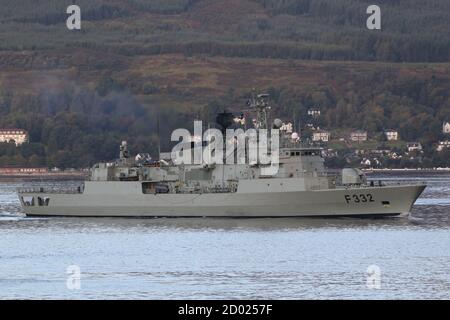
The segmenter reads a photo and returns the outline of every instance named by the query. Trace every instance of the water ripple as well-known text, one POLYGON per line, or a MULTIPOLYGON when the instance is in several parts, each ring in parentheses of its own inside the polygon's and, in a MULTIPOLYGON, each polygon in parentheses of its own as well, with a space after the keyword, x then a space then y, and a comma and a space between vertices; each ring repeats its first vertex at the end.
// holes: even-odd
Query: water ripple
MULTIPOLYGON (((415 206, 409 218, 365 219, 318 219, 296 218, 270 219, 135 219, 28 218, 23 215, 14 190, 24 183, 0 182, 0 299, 252 299, 450 299, 450 175, 403 175, 387 177, 394 183, 401 179, 409 181, 425 181, 429 185, 415 206), (77 265, 81 271, 81 290, 69 290, 66 285, 67 266, 77 265), (372 265, 379 266, 381 289, 374 290, 367 288, 367 268, 372 265)), ((54 182, 51 186, 66 185, 72 182, 54 182)))

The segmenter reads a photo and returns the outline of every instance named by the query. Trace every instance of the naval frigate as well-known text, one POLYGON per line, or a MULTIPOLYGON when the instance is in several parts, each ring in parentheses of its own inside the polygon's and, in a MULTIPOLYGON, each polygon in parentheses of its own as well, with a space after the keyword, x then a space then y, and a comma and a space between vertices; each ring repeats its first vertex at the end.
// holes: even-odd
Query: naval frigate
MULTIPOLYGON (((159 161, 143 161, 146 157, 130 157, 126 141, 121 143, 119 159, 109 163, 98 163, 91 170, 90 178, 74 189, 23 188, 17 191, 23 210, 27 216, 129 217, 293 217, 304 216, 308 217, 353 216, 363 217, 409 215, 413 205, 425 188, 425 184, 408 184, 386 185, 382 182, 368 181, 363 172, 356 168, 344 168, 338 172, 331 172, 325 167, 321 147, 304 141, 295 133, 288 132, 280 135, 277 170, 275 174, 267 174, 267 166, 259 163, 212 163, 177 164, 168 154, 160 153, 159 161)), ((249 107, 257 113, 254 123, 256 130, 267 129, 269 104, 268 95, 260 94, 249 100, 249 107)), ((221 113, 218 123, 225 129, 230 123, 231 113, 221 113)), ((271 127, 279 129, 282 123, 277 118, 271 127)))

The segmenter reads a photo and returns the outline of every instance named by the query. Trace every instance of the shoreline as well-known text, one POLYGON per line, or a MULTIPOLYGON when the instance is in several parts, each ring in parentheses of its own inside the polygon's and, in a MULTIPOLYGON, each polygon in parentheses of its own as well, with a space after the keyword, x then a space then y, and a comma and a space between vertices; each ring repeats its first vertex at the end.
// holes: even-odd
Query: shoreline
POLYGON ((368 173, 378 173, 376 172, 386 173, 390 172, 397 173, 404 173, 408 172, 421 173, 421 172, 426 173, 450 173, 450 168, 436 168, 432 169, 422 168, 405 168, 401 169, 399 168, 391 169, 387 168, 383 168, 377 169, 379 168, 375 168, 373 169, 361 169, 363 172, 368 173))
POLYGON ((84 172, 74 172, 70 173, 44 173, 38 174, 40 173, 22 174, 0 174, 0 181, 6 181, 10 180, 17 181, 40 181, 63 180, 84 180, 88 177, 88 173, 84 172))

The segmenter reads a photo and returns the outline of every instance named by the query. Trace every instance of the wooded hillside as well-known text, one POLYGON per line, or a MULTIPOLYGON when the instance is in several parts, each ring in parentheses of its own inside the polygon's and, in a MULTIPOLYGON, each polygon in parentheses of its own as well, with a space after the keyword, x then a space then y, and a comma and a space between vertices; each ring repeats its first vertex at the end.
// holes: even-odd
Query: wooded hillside
POLYGON ((319 125, 330 130, 351 129, 367 129, 372 136, 387 128, 397 129, 405 141, 421 141, 427 146, 440 139, 442 122, 450 119, 450 2, 446 0, 377 0, 382 10, 382 31, 366 30, 366 7, 373 2, 362 0, 122 0, 71 1, 61 0, 0 1, 0 127, 18 127, 30 131, 30 143, 17 148, 8 144, 0 144, 0 165, 42 165, 64 167, 82 167, 92 165, 95 161, 115 158, 120 140, 128 139, 133 151, 157 151, 156 114, 161 114, 163 148, 167 146, 171 129, 184 126, 196 118, 208 119, 216 110, 225 108, 239 112, 252 88, 270 92, 274 101, 273 114, 283 118, 306 117, 306 109, 319 106, 323 112, 319 125), (80 5, 82 12, 82 31, 69 31, 66 27, 66 7, 74 3, 80 5))

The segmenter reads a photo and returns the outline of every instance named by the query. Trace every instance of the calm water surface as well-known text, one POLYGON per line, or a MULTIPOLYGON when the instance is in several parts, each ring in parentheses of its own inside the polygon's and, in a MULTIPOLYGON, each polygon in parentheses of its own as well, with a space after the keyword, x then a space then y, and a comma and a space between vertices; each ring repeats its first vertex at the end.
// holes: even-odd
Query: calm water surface
MULTIPOLYGON (((0 182, 0 298, 63 299, 148 299, 353 299, 450 299, 450 174, 441 174, 377 175, 391 182, 404 181, 427 181, 429 186, 416 204, 410 218, 356 219, 309 219, 305 218, 285 219, 160 219, 61 218, 41 219, 23 217, 14 189, 25 184, 18 182, 0 182), (75 264, 81 269, 81 289, 67 289, 67 267, 75 264), (367 268, 373 265, 380 267, 380 288, 367 287, 367 268)), ((75 182, 56 182, 55 184, 72 184, 75 182)))

